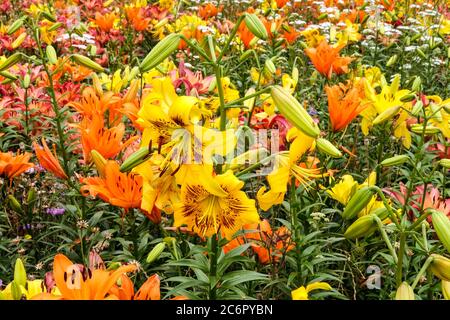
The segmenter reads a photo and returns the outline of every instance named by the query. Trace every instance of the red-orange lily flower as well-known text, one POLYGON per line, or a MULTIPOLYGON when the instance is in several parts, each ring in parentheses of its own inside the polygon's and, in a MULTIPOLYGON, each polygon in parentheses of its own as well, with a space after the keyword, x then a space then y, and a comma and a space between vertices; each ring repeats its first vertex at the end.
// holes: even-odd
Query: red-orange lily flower
POLYGON ((327 86, 325 88, 328 99, 328 109, 333 131, 336 132, 341 130, 347 126, 360 112, 364 110, 366 106, 361 104, 360 93, 357 87, 347 88, 344 84, 340 83, 339 85, 335 85, 331 87, 327 86))
POLYGON ((29 162, 30 158, 31 158, 31 154, 27 152, 20 154, 18 151, 15 157, 11 151, 6 153, 0 152, 0 176, 4 176, 10 179, 12 179, 17 176, 21 174, 27 170, 34 167, 34 164, 29 162))
POLYGON ((151 19, 149 18, 145 18, 144 15, 144 10, 143 8, 135 7, 127 7, 129 8, 125 8, 126 15, 131 24, 136 31, 142 31, 146 29, 147 29, 151 19))
POLYGON ((221 7, 216 7, 215 5, 211 3, 208 3, 204 5, 199 7, 199 15, 202 19, 207 20, 212 17, 217 16, 218 13, 222 11, 223 7, 223 5, 219 6, 221 7))
POLYGON ((266 264, 270 262, 278 262, 281 256, 295 247, 295 243, 290 240, 290 232, 284 225, 274 232, 272 230, 271 226, 267 220, 263 220, 261 223, 255 224, 247 224, 242 228, 247 232, 242 236, 238 236, 223 247, 224 253, 225 253, 245 243, 250 242, 252 250, 257 254, 259 260, 262 264, 266 264))
POLYGON ((253 34, 247 27, 245 23, 243 21, 238 28, 238 34, 240 38, 244 45, 245 49, 248 49, 250 46, 251 41, 253 40, 255 36, 253 34))
POLYGON ((109 113, 109 120, 110 124, 114 124, 122 117, 121 111, 122 105, 124 101, 125 97, 123 99, 116 95, 110 91, 105 93, 101 92, 97 92, 94 88, 90 87, 86 87, 83 91, 81 100, 79 102, 73 101, 66 105, 73 107, 77 111, 85 118, 91 119, 95 117, 99 117, 105 114, 107 110, 109 113))
POLYGON ((132 282, 127 275, 123 274, 119 280, 120 285, 117 284, 112 287, 109 292, 117 297, 121 300, 160 300, 160 281, 159 276, 155 274, 147 279, 147 280, 140 288, 135 294, 134 290, 134 286, 132 282))
POLYGON ((119 267, 117 270, 111 271, 100 269, 89 269, 74 263, 62 254, 57 254, 54 259, 53 270, 53 276, 57 287, 61 295, 56 296, 48 293, 43 293, 33 298, 36 299, 53 299, 76 300, 93 300, 118 299, 118 297, 110 293, 111 289, 122 274, 137 270, 136 265, 128 265, 119 267))
POLYGON ((337 74, 343 74, 348 72, 348 66, 355 58, 349 57, 343 57, 339 56, 339 53, 345 45, 345 44, 340 45, 336 47, 329 45, 326 40, 322 40, 316 48, 309 48, 305 49, 305 52, 308 56, 318 72, 330 79, 333 72, 337 74))
POLYGON ((32 144, 35 150, 35 152, 41 166, 47 170, 51 172, 57 177, 63 179, 67 179, 67 176, 60 164, 56 155, 56 150, 52 153, 47 144, 44 138, 42 140, 42 148, 38 143, 34 142, 32 144))
POLYGON ((122 173, 117 162, 111 160, 106 162, 104 169, 104 177, 80 178, 81 182, 84 184, 81 188, 81 193, 86 196, 89 195, 99 198, 115 206, 121 207, 127 210, 130 208, 140 208, 142 198, 143 178, 133 173, 122 173))
POLYGON ((125 127, 123 123, 120 123, 116 126, 108 128, 104 128, 104 123, 103 116, 97 115, 91 119, 87 118, 83 119, 79 125, 76 125, 79 129, 81 137, 81 143, 85 162, 91 162, 91 151, 95 150, 101 154, 106 159, 114 158, 118 153, 139 137, 132 137, 123 143, 122 141, 125 131, 125 127))
POLYGON ((295 248, 295 243, 291 241, 290 235, 290 231, 283 225, 274 232, 271 230, 265 234, 265 238, 263 243, 252 242, 251 245, 252 248, 258 256, 259 261, 263 264, 274 263, 279 262, 280 258, 284 255, 289 251, 295 248))
POLYGON ((92 19, 95 23, 101 30, 106 32, 112 29, 114 24, 114 22, 117 17, 114 13, 107 13, 103 15, 96 11, 95 15, 95 19, 92 19))

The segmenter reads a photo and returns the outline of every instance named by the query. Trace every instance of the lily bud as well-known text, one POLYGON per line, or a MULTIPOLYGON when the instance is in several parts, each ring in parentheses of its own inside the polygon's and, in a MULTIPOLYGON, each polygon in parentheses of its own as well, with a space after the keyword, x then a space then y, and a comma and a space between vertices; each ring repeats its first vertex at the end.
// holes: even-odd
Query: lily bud
POLYGON ((411 131, 418 134, 422 134, 423 133, 428 134, 430 135, 435 134, 440 132, 440 129, 434 126, 430 125, 427 125, 424 129, 424 126, 420 124, 413 124, 411 127, 411 131))
POLYGON ((260 39, 265 40, 268 38, 268 34, 266 29, 264 25, 260 20, 255 14, 251 14, 247 13, 245 14, 245 18, 244 20, 247 27, 253 35, 254 35, 260 39))
POLYGON ((31 188, 28 193, 27 198, 27 203, 28 205, 33 203, 37 198, 37 194, 35 189, 33 188, 31 188))
POLYGON ((161 254, 165 249, 166 245, 165 242, 160 242, 151 250, 147 257, 146 262, 150 264, 158 259, 161 254))
POLYGON ((406 155, 400 155, 392 157, 391 157, 384 160, 380 163, 381 166, 386 167, 394 166, 403 164, 404 163, 409 160, 409 157, 406 155))
POLYGON ((121 173, 122 172, 127 172, 129 171, 140 164, 146 161, 147 157, 148 156, 150 152, 148 148, 146 147, 142 147, 137 151, 135 152, 124 161, 120 168, 121 173))
POLYGON ((445 300, 450 300, 450 282, 448 281, 442 280, 442 292, 445 300))
POLYGON ((13 42, 12 41, 11 47, 14 49, 18 48, 23 42, 25 39, 27 35, 26 32, 21 33, 13 42))
POLYGON ((370 215, 365 215, 359 218, 349 226, 344 234, 344 237, 348 239, 354 239, 371 235, 376 229, 377 228, 377 224, 373 214, 368 214, 370 215))
POLYGON ((374 191, 369 187, 365 187, 356 191, 352 198, 348 202, 342 214, 343 218, 347 220, 353 219, 362 210, 366 207, 371 200, 373 196, 374 191))
POLYGON ((99 72, 104 72, 104 68, 100 65, 87 57, 84 56, 79 54, 73 54, 73 57, 76 63, 80 65, 84 66, 94 71, 99 72))
POLYGON ((387 208, 383 206, 383 207, 376 209, 373 212, 372 210, 372 214, 373 214, 377 215, 380 219, 382 221, 389 217, 389 213, 388 209, 385 209, 387 208))
POLYGON ((409 94, 402 96, 400 99, 400 101, 405 102, 409 102, 414 100, 415 98, 416 100, 416 95, 414 94, 409 94))
POLYGON ((397 290, 395 298, 395 300, 415 300, 415 297, 414 292, 412 288, 408 283, 404 282, 402 282, 402 283, 397 290))
POLYGON ((294 66, 292 70, 291 78, 292 78, 295 83, 297 83, 299 79, 299 73, 298 68, 294 66))
POLYGON ((441 159, 439 162, 439 164, 443 167, 447 169, 450 169, 450 159, 441 159))
POLYGON ((0 75, 12 81, 14 81, 18 79, 17 76, 16 76, 11 73, 7 71, 0 71, 0 75))
POLYGON ((25 287, 27 278, 26 271, 22 261, 20 258, 17 258, 15 263, 14 274, 14 281, 19 285, 25 287))
POLYGON ((450 251, 450 219, 442 211, 434 210, 433 211, 432 216, 432 220, 434 228, 437 234, 439 239, 444 246, 447 250, 449 253, 450 251))
POLYGON ((12 23, 7 30, 7 34, 10 35, 11 35, 17 31, 23 24, 24 20, 25 19, 21 18, 12 23))
POLYGON ((157 29, 165 25, 166 23, 167 25, 168 19, 169 18, 165 18, 163 19, 157 23, 154 27, 154 29, 157 29))
POLYGON ((58 63, 57 62, 57 55, 56 51, 52 45, 47 45, 46 50, 46 55, 49 62, 49 63, 54 64, 58 63))
POLYGON ((30 85, 31 79, 29 74, 27 73, 24 77, 23 83, 23 87, 24 89, 28 89, 30 85))
POLYGON ((96 168, 98 172, 101 177, 105 177, 106 175, 105 168, 107 161, 99 152, 95 150, 91 150, 91 156, 96 168))
POLYGON ((319 151, 320 151, 334 158, 337 158, 342 157, 342 153, 329 141, 325 139, 321 138, 317 138, 316 141, 316 145, 319 151))
POLYGON ((426 60, 427 58, 426 54, 419 48, 417 48, 416 51, 419 55, 420 56, 424 59, 426 60))
POLYGON ((412 85, 412 90, 416 92, 420 92, 421 84, 421 80, 420 76, 416 76, 414 81, 412 85))
POLYGON ((439 122, 442 122, 443 119, 440 107, 434 103, 432 103, 431 102, 430 107, 432 114, 433 115, 429 118, 435 119, 439 122))
POLYGON ((414 116, 418 116, 423 109, 423 102, 420 100, 418 100, 414 105, 411 111, 411 114, 414 116))
POLYGON ((59 22, 54 23, 51 27, 48 28, 49 33, 50 32, 57 30, 59 27, 63 26, 63 23, 59 22))
POLYGON ((8 195, 9 205, 10 203, 11 208, 17 212, 22 213, 23 213, 23 210, 21 205, 16 198, 12 195, 8 195))
POLYGON ((239 61, 242 62, 249 58, 252 54, 253 50, 249 49, 250 50, 247 50, 240 56, 239 61))
POLYGON ((398 58, 399 57, 395 54, 396 55, 391 56, 388 61, 387 60, 386 66, 389 67, 395 64, 398 58))
POLYGON ((373 124, 376 125, 377 125, 386 121, 392 118, 397 114, 400 109, 401 106, 396 106, 389 108, 381 113, 373 120, 373 124))
POLYGON ((43 17, 51 22, 55 23, 56 22, 56 18, 53 15, 46 11, 42 11, 41 13, 43 17))
POLYGON ((271 90, 271 95, 273 100, 275 104, 279 110, 288 121, 295 126, 305 134, 314 138, 318 137, 320 133, 320 129, 308 113, 300 103, 285 89, 280 86, 274 86, 271 90))
POLYGON ((430 269, 436 277, 437 277, 442 280, 446 281, 450 281, 450 259, 447 258, 441 255, 435 254, 430 255, 433 259, 430 265, 430 269))
POLYGON ((276 73, 276 68, 272 60, 270 59, 266 59, 265 64, 265 68, 269 73, 273 75, 274 74, 276 73))
POLYGON ((146 72, 156 67, 178 48, 181 39, 180 34, 172 33, 156 44, 152 49, 147 55, 141 63, 139 67, 142 72, 146 72))
POLYGON ((22 55, 18 52, 16 52, 5 60, 0 66, 0 71, 3 71, 8 69, 16 64, 22 59, 22 55))

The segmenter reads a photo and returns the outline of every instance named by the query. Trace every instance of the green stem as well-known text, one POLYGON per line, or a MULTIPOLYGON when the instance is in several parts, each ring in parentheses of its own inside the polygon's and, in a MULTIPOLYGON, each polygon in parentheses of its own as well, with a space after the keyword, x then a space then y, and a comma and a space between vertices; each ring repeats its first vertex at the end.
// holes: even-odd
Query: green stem
POLYGON ((209 299, 212 300, 216 300, 217 276, 217 253, 218 243, 217 234, 214 234, 211 238, 211 242, 210 263, 210 284, 209 299))
POLYGON ((227 108, 231 106, 240 104, 242 102, 247 100, 258 96, 270 90, 270 87, 267 87, 254 93, 243 97, 232 101, 228 103, 224 104, 227 108))
POLYGON ((378 226, 383 239, 385 242, 393 258, 395 263, 398 263, 398 258, 392 245, 387 235, 383 225, 379 217, 378 216, 374 216, 375 220, 378 226))
POLYGON ((226 127, 226 123, 227 121, 226 116, 226 112, 224 94, 221 77, 222 77, 221 67, 218 63, 215 66, 215 72, 218 92, 220 104, 219 110, 220 122, 220 131, 224 131, 226 127))
POLYGON ((400 245, 398 257, 396 273, 396 279, 397 287, 401 285, 403 276, 403 259, 405 250, 406 240, 406 234, 403 230, 400 233, 400 245))
POLYGON ((227 51, 230 44, 236 34, 239 27, 239 26, 245 17, 245 15, 241 15, 238 19, 236 23, 231 32, 230 36, 229 36, 225 45, 222 49, 217 60, 218 62, 222 62, 221 61, 225 52, 227 51))
POLYGON ((60 112, 58 104, 55 93, 53 79, 52 74, 49 70, 47 65, 45 61, 46 57, 43 51, 39 37, 33 32, 35 40, 37 45, 44 70, 47 76, 49 82, 49 86, 47 88, 50 97, 53 110, 55 114, 55 118, 57 130, 59 141, 59 145, 63 160, 63 165, 65 173, 68 177, 67 181, 71 184, 70 178, 71 176, 68 163, 69 161, 67 153, 65 146, 65 142, 64 133, 62 128, 61 121, 62 116, 60 112))
POLYGON ((431 257, 428 257, 424 264, 417 275, 411 287, 412 287, 413 291, 414 289, 417 285, 420 280, 420 279, 426 271, 431 263, 432 263, 433 259, 433 257, 429 256, 431 257))
POLYGON ((243 175, 254 170, 255 170, 264 165, 272 158, 277 154, 273 154, 269 156, 254 164, 249 166, 241 171, 236 173, 235 176, 238 177, 243 175))
POLYGON ((423 222, 432 212, 431 210, 428 210, 420 216, 412 225, 408 227, 408 231, 411 231, 417 228, 417 226, 423 222))

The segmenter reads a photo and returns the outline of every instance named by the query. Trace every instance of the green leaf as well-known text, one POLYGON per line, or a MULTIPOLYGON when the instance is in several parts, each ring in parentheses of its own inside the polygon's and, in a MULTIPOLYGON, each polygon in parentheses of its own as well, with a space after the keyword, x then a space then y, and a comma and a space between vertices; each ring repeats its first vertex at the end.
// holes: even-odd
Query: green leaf
POLYGON ((245 282, 260 280, 260 281, 267 280, 269 276, 255 271, 243 270, 237 270, 239 271, 234 271, 227 274, 222 277, 222 282, 221 287, 228 288, 232 287, 245 282))

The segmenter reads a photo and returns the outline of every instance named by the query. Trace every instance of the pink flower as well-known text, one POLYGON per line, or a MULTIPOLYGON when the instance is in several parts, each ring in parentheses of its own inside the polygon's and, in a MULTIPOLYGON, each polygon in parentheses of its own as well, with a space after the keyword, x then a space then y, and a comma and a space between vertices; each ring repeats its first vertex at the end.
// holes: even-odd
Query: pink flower
POLYGON ((184 84, 186 95, 195 96, 207 93, 209 91, 209 87, 211 83, 215 76, 210 76, 203 78, 202 72, 198 71, 194 73, 186 67, 184 62, 182 59, 179 64, 178 75, 176 70, 170 72, 170 76, 173 84, 175 88, 179 88, 183 84, 184 84))
MULTIPOLYGON (((420 210, 423 201, 423 210, 431 208, 441 211, 445 214, 450 217, 450 198, 446 199, 441 198, 440 192, 437 187, 432 186, 428 186, 426 191, 424 190, 425 186, 423 185, 417 187, 411 194, 409 198, 409 205, 415 209, 420 210)), ((404 205, 407 192, 407 187, 402 183, 400 183, 400 192, 395 191, 386 189, 382 190, 388 195, 397 200, 400 204, 404 205)), ((413 212, 412 211, 408 212, 409 217, 414 217, 413 212)), ((430 217, 428 220, 431 221, 430 217)))

